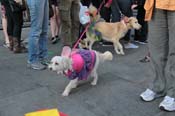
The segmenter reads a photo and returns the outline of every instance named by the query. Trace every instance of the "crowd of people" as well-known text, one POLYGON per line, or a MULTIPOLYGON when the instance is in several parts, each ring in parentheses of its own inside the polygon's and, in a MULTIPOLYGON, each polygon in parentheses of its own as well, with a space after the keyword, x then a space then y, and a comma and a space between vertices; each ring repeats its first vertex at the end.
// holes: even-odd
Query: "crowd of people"
MULTIPOLYGON (((42 70, 46 68, 48 64, 47 54, 48 50, 47 44, 48 38, 49 18, 50 20, 50 24, 51 36, 50 40, 54 45, 61 38, 63 46, 68 46, 73 47, 76 41, 80 35, 84 28, 84 26, 80 24, 79 19, 79 11, 80 9, 79 2, 86 6, 92 4, 98 9, 102 5, 100 12, 101 17, 107 22, 116 22, 120 21, 123 16, 129 17, 133 16, 133 10, 137 8, 137 16, 138 22, 142 25, 142 29, 135 32, 134 37, 134 41, 143 44, 148 44, 149 50, 145 58, 140 61, 145 62, 151 61, 154 80, 150 87, 139 96, 145 101, 151 101, 159 97, 164 97, 164 100, 160 103, 159 108, 169 111, 175 111, 175 64, 175 47, 174 40, 175 34, 174 30, 175 26, 175 2, 171 0, 104 0, 37 0, 0 0, 1 4, 2 17, 2 21, 5 39, 4 46, 8 48, 15 53, 23 53, 28 51, 28 68, 29 67, 36 70, 42 70), (26 9, 25 6, 29 7, 31 25, 30 26, 30 31, 28 39, 28 50, 21 43, 21 36, 23 21, 23 13, 26 9)), ((131 42, 131 31, 129 31, 123 39, 125 48, 138 48, 139 46, 131 42)), ((105 41, 101 41, 102 45, 110 45, 111 43, 105 41)))

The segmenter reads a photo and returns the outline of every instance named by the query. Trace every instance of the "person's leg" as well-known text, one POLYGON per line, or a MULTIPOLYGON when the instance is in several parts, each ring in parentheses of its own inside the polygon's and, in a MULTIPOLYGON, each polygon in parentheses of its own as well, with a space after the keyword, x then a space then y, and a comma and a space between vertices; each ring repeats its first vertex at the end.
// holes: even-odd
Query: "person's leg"
POLYGON ((175 12, 169 11, 164 11, 166 15, 167 30, 166 33, 167 31, 167 36, 166 38, 168 42, 167 43, 167 56, 166 61, 165 72, 164 79, 165 77, 164 88, 165 88, 164 90, 166 95, 163 100, 159 105, 159 108, 167 111, 175 111, 175 72, 174 74, 175 68, 175 64, 174 66, 175 62, 174 60, 175 56, 175 42, 174 44, 175 37, 174 39, 175 33, 175 29, 174 31, 175 25, 175 21, 174 23, 175 17, 175 12))
POLYGON ((58 6, 56 6, 56 35, 57 39, 59 39, 60 25, 60 15, 58 6))
POLYGON ((174 31, 175 25, 175 21, 174 23, 175 17, 175 12, 169 11, 166 12, 167 30, 167 38, 166 38, 168 42, 167 43, 167 49, 168 51, 167 56, 167 60, 165 70, 165 74, 164 76, 165 80, 164 84, 165 82, 165 93, 166 95, 163 100, 159 105, 160 108, 167 111, 175 111, 175 72, 174 74, 175 70, 175 42, 174 44, 175 38, 174 39, 175 35, 175 29, 174 31))
POLYGON ((144 22, 145 12, 144 6, 140 5, 142 6, 138 6, 138 9, 137 18, 140 25, 141 23, 142 27, 140 30, 135 30, 135 33, 134 40, 140 42, 146 42, 147 38, 147 34, 148 30, 147 27, 148 29, 147 23, 145 20, 144 22))
POLYGON ((42 61, 48 59, 47 58, 48 56, 48 50, 47 46, 48 42, 47 44, 48 36, 48 32, 49 18, 49 11, 48 0, 42 0, 43 4, 44 3, 42 7, 43 9, 43 10, 39 12, 42 14, 43 21, 42 19, 43 22, 42 23, 42 28, 41 35, 39 39, 39 57, 42 62, 45 62, 44 64, 46 64, 47 60, 46 62, 44 61, 42 61))
POLYGON ((6 17, 3 17, 2 19, 2 23, 3 31, 5 38, 5 43, 8 44, 9 44, 9 40, 7 32, 7 21, 6 17))
POLYGON ((78 0, 73 0, 71 12, 72 22, 71 34, 72 36, 71 37, 72 39, 71 40, 72 44, 76 44, 75 43, 78 38, 79 32, 79 27, 80 25, 78 15, 80 14, 78 14, 80 9, 79 4, 77 1, 78 0))
POLYGON ((111 6, 112 22, 119 22, 121 20, 121 16, 117 8, 117 1, 115 0, 113 0, 111 6))
POLYGON ((54 14, 50 19, 50 23, 51 33, 51 37, 52 35, 51 41, 53 44, 56 43, 57 39, 56 41, 57 30, 58 32, 57 23, 56 19, 57 21, 56 15, 57 17, 56 12, 56 6, 54 5, 52 5, 53 12, 54 14))
POLYGON ((155 8, 153 17, 151 21, 149 21, 148 32, 148 45, 150 53, 150 58, 152 75, 154 79, 153 80, 150 85, 149 88, 140 95, 143 100, 147 101, 151 101, 158 97, 166 95, 166 83, 165 72, 165 68, 167 63, 168 57, 168 48, 169 50, 168 41, 169 41, 168 38, 169 38, 168 34, 167 13, 165 10, 156 9, 155 8))
MULTIPOLYGON (((7 20, 5 14, 5 8, 3 6, 2 11, 3 9, 2 14, 2 26, 5 39, 5 43, 7 46, 7 47, 11 46, 9 44, 9 38, 7 32, 7 20)), ((1 5, 1 7, 2 7, 2 6, 1 5)))
POLYGON ((7 33, 9 37, 10 48, 9 48, 12 52, 13 50, 13 43, 14 45, 13 38, 13 30, 14 26, 12 16, 12 12, 10 10, 6 10, 7 26, 7 33))
POLYGON ((72 0, 61 0, 59 6, 60 10, 61 26, 61 38, 63 42, 64 47, 65 45, 72 46, 71 37, 71 30, 72 26, 71 17, 71 10, 70 12, 71 8, 72 0))
POLYGON ((56 25, 56 8, 53 4, 52 7, 54 13, 53 17, 50 18, 50 23, 51 33, 52 37, 53 37, 57 36, 55 35, 56 25))
POLYGON ((39 16, 36 15, 39 15, 38 9, 39 10, 36 6, 37 6, 36 1, 32 0, 27 0, 27 3, 29 8, 30 14, 31 24, 29 37, 28 40, 29 38, 28 43, 28 62, 31 63, 38 62, 38 43, 41 31, 41 25, 38 19, 39 16))
POLYGON ((168 22, 168 28, 169 32, 168 33, 169 37, 168 35, 169 39, 169 49, 168 47, 169 51, 168 56, 167 60, 168 59, 166 67, 166 71, 165 76, 167 80, 167 84, 166 82, 167 88, 167 95, 171 97, 175 98, 175 41, 174 43, 175 39, 175 21, 174 23, 175 19, 175 12, 173 12, 169 11, 168 14, 168 18, 167 16, 168 22))
MULTIPOLYGON (((36 70, 41 70, 47 68, 39 62, 39 44, 41 33, 43 33, 42 31, 43 27, 43 23, 44 17, 43 18, 44 13, 42 13, 46 10, 44 10, 45 2, 42 1, 44 0, 27 0, 27 3, 30 11, 31 21, 31 26, 29 38, 28 38, 29 40, 28 45, 29 43, 28 52, 28 67, 29 67, 36 70)), ((42 38, 44 39, 46 38, 42 38)), ((44 41, 46 40, 42 40, 44 41)))
POLYGON ((52 44, 55 44, 57 41, 57 37, 56 39, 58 29, 57 27, 57 23, 56 19, 57 21, 56 16, 56 6, 54 5, 52 5, 53 12, 54 14, 50 19, 50 26, 52 38, 51 39, 52 44))
POLYGON ((166 86, 165 69, 167 63, 168 49, 168 31, 167 16, 166 11, 162 10, 155 9, 154 15, 153 19, 149 22, 149 38, 148 40, 149 48, 151 59, 152 68, 154 80, 150 88, 152 90, 156 93, 162 95, 166 94, 165 93, 166 86))
POLYGON ((13 52, 16 53, 20 53, 27 52, 26 48, 21 46, 21 37, 22 29, 23 19, 23 15, 22 11, 20 12, 13 13, 13 22, 14 26, 13 31, 13 35, 14 47, 13 52))

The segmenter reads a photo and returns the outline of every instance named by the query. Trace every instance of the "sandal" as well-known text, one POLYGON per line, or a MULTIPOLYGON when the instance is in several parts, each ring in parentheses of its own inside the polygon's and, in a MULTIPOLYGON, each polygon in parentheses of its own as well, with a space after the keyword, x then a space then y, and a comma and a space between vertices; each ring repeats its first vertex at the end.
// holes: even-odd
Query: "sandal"
POLYGON ((9 43, 5 43, 2 45, 6 48, 10 48, 10 44, 9 43))
POLYGON ((140 60, 140 62, 145 63, 150 62, 150 57, 149 56, 145 56, 144 58, 140 60))

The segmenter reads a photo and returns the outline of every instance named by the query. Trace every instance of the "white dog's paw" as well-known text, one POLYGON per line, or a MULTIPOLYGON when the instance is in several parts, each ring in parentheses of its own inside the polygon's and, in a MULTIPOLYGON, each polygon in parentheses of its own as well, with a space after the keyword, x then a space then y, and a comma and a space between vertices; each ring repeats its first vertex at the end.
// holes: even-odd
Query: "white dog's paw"
POLYGON ((62 71, 58 71, 57 74, 59 75, 64 73, 62 71))
POLYGON ((94 82, 91 82, 92 87, 93 86, 97 85, 97 82, 93 81, 94 82))
POLYGON ((121 55, 125 55, 125 53, 123 52, 121 52, 121 55))
POLYGON ((119 49, 116 50, 115 48, 115 50, 117 54, 121 54, 122 53, 117 50, 119 49))
POLYGON ((69 96, 69 93, 67 92, 63 92, 62 95, 64 97, 69 96))

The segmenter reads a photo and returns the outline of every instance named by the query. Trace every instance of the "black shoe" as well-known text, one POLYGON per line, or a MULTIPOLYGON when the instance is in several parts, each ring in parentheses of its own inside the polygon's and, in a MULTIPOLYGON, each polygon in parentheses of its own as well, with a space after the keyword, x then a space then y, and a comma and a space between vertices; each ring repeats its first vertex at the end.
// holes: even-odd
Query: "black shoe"
POLYGON ((53 44, 57 43, 57 38, 56 37, 52 37, 51 40, 52 45, 53 44))
POLYGON ((140 60, 140 62, 145 63, 150 62, 150 57, 149 56, 145 56, 144 58, 140 60))
POLYGON ((60 37, 57 35, 54 37, 58 40, 60 40, 60 37))

